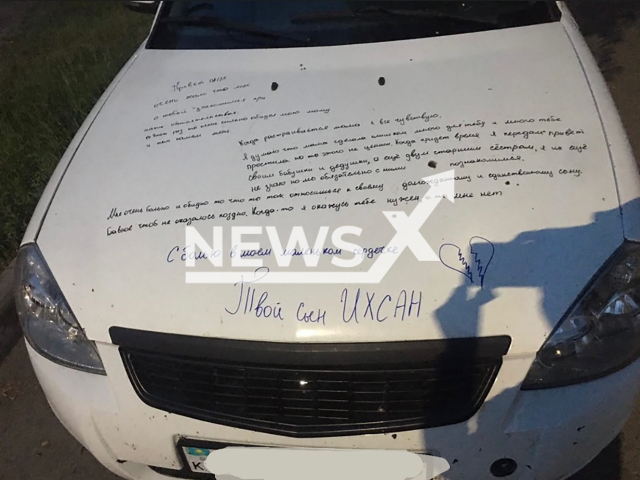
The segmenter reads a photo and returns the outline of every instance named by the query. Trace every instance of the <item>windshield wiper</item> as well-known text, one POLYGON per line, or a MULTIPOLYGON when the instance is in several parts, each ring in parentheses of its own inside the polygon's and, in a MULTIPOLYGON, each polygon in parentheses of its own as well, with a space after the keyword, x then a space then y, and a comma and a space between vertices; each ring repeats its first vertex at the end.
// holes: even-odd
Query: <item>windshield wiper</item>
POLYGON ((276 40, 286 40, 301 45, 311 45, 311 39, 300 39, 292 37, 275 32, 259 29, 249 25, 232 22, 216 16, 207 15, 205 16, 183 17, 165 17, 158 20, 159 23, 192 26, 201 26, 224 30, 230 32, 236 32, 276 40))
POLYGON ((391 9, 373 6, 369 6, 359 10, 351 10, 328 12, 320 12, 296 16, 291 19, 291 23, 307 23, 356 19, 366 19, 375 16, 389 16, 414 20, 417 18, 425 18, 460 21, 492 26, 499 27, 500 23, 495 16, 490 16, 480 17, 470 16, 450 11, 443 11, 431 9, 419 9, 414 10, 404 9, 391 9))

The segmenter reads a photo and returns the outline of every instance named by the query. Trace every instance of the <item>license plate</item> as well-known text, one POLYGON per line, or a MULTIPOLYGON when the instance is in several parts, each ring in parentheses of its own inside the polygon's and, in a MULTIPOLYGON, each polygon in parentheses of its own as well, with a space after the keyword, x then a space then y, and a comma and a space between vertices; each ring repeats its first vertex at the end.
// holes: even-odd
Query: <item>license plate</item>
POLYGON ((194 473, 206 474, 210 474, 213 479, 214 475, 206 468, 205 463, 206 457, 214 450, 209 448, 182 446, 181 448, 184 456, 185 462, 188 466, 189 470, 194 473))
MULTIPOLYGON (((184 468, 185 477, 190 478, 206 480, 215 480, 216 476, 206 468, 205 463, 207 457, 212 451, 222 449, 228 447, 239 447, 248 445, 235 444, 211 441, 202 441, 185 438, 180 438, 177 443, 177 448, 183 464, 184 468)), ((218 480, 225 480, 227 476, 218 476, 218 480)))
MULTIPOLYGON (((191 441, 184 439, 178 442, 179 451, 182 455, 185 466, 193 476, 192 478, 213 479, 217 478, 206 466, 207 457, 213 452, 228 447, 252 447, 248 445, 229 444, 214 442, 203 442, 191 441)), ((449 465, 445 459, 424 455, 417 455, 424 464, 424 468, 417 476, 413 475, 408 477, 401 475, 402 478, 409 478, 417 480, 429 480, 449 469, 449 465)), ((256 447, 247 449, 246 453, 243 451, 242 455, 250 456, 251 451, 263 450, 278 450, 273 453, 288 453, 287 450, 299 454, 301 450, 292 450, 273 447, 256 447)), ((317 453, 325 456, 329 451, 320 448, 317 453)), ((217 479, 222 480, 229 477, 219 475, 217 479)), ((355 452, 359 455, 367 451, 359 450, 355 452)), ((349 478, 359 478, 361 475, 355 475, 349 478)), ((343 454, 338 449, 338 455, 343 454)), ((381 454, 387 453, 383 450, 381 454)), ((278 458, 282 455, 276 455, 278 458)))

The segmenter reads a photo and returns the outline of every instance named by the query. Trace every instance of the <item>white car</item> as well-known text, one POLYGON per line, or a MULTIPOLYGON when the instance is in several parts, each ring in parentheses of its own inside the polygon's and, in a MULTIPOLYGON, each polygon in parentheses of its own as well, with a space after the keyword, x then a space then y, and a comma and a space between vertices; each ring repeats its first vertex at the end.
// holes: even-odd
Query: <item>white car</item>
POLYGON ((26 232, 18 259, 16 298, 31 361, 51 407, 65 427, 109 470, 127 479, 208 478, 312 478, 315 468, 300 467, 299 454, 332 471, 332 478, 359 478, 362 470, 389 452, 410 456, 389 458, 399 478, 408 459, 421 459, 414 478, 473 479, 565 479, 584 466, 619 433, 633 407, 640 382, 640 177, 617 112, 599 70, 565 5, 552 2, 221 1, 161 4, 149 37, 121 71, 87 118, 52 176, 26 232), (239 452, 244 461, 234 463, 220 452, 239 452))

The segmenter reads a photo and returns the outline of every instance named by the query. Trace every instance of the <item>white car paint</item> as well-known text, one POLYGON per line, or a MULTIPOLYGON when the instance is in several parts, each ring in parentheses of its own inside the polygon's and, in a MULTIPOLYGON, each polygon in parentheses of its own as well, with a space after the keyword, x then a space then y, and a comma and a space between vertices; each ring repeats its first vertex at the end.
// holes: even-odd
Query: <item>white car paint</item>
MULTIPOLYGON (((567 10, 562 6, 563 18, 557 23, 440 38, 352 46, 255 51, 159 51, 139 49, 98 102, 60 162, 34 214, 22 243, 36 242, 90 340, 96 342, 108 376, 103 377, 71 370, 47 361, 29 347, 31 360, 52 408, 71 433, 113 472, 130 479, 167 479, 146 467, 180 468, 174 444, 177 436, 266 446, 402 449, 445 457, 453 467, 442 478, 475 479, 500 457, 516 458, 520 467, 510 478, 562 480, 583 466, 619 432, 631 409, 638 389, 638 362, 614 374, 588 383, 541 391, 519 391, 519 387, 543 341, 592 276, 625 239, 640 240, 638 171, 613 103, 595 63, 567 10), (224 137, 147 148, 142 133, 153 114, 153 105, 169 97, 175 81, 226 76, 238 84, 249 83, 270 109, 294 110, 304 101, 304 108, 331 106, 331 122, 346 123, 425 111, 441 114, 441 125, 461 120, 560 117, 563 126, 586 131, 588 150, 535 156, 535 169, 581 168, 580 177, 556 175, 547 182, 513 178, 507 192, 503 179, 491 181, 505 192, 503 197, 442 202, 426 223, 422 234, 434 248, 446 242, 461 245, 476 234, 492 240, 497 251, 481 295, 490 290, 494 297, 471 315, 454 319, 446 307, 465 278, 438 263, 418 263, 407 250, 379 285, 361 286, 363 292, 398 298, 400 290, 422 291, 421 314, 372 323, 342 321, 341 286, 272 285, 268 292, 282 303, 289 322, 225 313, 238 296, 234 285, 186 285, 184 263, 165 260, 172 247, 184 245, 184 225, 170 224, 159 234, 152 229, 107 236, 110 209, 141 205, 173 205, 205 198, 231 198, 248 186, 238 141, 266 132, 264 125, 251 121, 224 137), (217 425, 171 414, 145 406, 134 392, 108 331, 114 326, 209 337, 286 342, 351 342, 409 340, 509 334, 513 343, 483 408, 467 422, 433 429, 359 436, 296 439, 217 425), (327 325, 311 327, 294 319, 300 301, 327 309, 327 325), (519 247, 534 242, 545 245, 532 257, 522 258, 519 247), (274 80, 280 85, 274 93, 269 88, 274 80)), ((356 225, 371 236, 362 245, 384 245, 395 231, 382 215, 382 205, 371 205, 354 219, 352 209, 316 215, 296 214, 295 223, 306 227, 356 225)), ((273 225, 288 233, 294 220, 275 215, 250 219, 242 225, 273 225)), ((456 174, 477 174, 469 165, 456 174)), ((465 183, 457 180, 456 192, 465 192, 465 183)), ((417 173, 436 173, 422 164, 417 173)), ((210 223, 198 229, 210 236, 210 223)), ((283 131, 294 124, 280 119, 283 131)), ((486 149, 492 143, 484 139, 477 144, 486 149)), ((157 218, 175 220, 175 212, 157 218)), ((437 160, 448 167, 449 157, 437 160)))
MULTIPOLYGON (((36 240, 74 312, 91 311, 91 317, 81 322, 91 340, 109 342, 108 328, 117 326, 184 334, 275 341, 376 341, 501 334, 511 326, 513 317, 524 309, 528 312, 527 335, 515 336, 511 354, 534 352, 594 273, 619 245, 623 238, 615 183, 604 136, 590 90, 562 24, 555 23, 504 31, 402 42, 401 56, 396 42, 336 47, 328 57, 324 48, 283 51, 179 51, 145 50, 139 56, 101 110, 70 163, 36 240), (266 142, 252 149, 239 147, 239 142, 277 131, 328 123, 343 125, 426 111, 441 114, 443 125, 466 120, 559 117, 564 128, 584 129, 589 149, 581 154, 567 151, 545 156, 539 151, 531 168, 523 161, 503 169, 553 169, 555 176, 547 181, 506 179, 515 183, 507 189, 503 180, 484 180, 482 190, 504 190, 504 197, 441 203, 425 224, 423 235, 434 248, 445 242, 463 245, 475 234, 493 241, 498 253, 485 283, 500 292, 499 297, 485 305, 480 318, 443 326, 433 317, 461 283, 461 275, 435 263, 419 264, 407 250, 379 285, 362 287, 380 297, 390 294, 394 305, 401 290, 421 292, 430 299, 419 321, 390 320, 372 327, 342 322, 341 285, 312 290, 306 285, 269 286, 270 303, 281 302, 285 318, 294 318, 298 302, 327 310, 327 324, 302 340, 298 333, 305 325, 246 316, 240 322, 224 311, 237 305, 238 286, 186 285, 183 261, 166 262, 171 249, 184 246, 185 228, 174 219, 203 214, 197 209, 133 215, 106 221, 113 208, 125 213, 129 208, 225 199, 220 211, 252 209, 252 205, 237 207, 229 205, 229 197, 250 198, 247 167, 241 162, 244 154, 284 147, 288 139, 266 142), (156 113, 151 105, 171 97, 174 82, 223 75, 230 77, 229 83, 256 85, 245 97, 266 95, 274 78, 282 85, 263 105, 232 107, 244 114, 296 110, 304 98, 303 108, 331 106, 330 119, 278 119, 278 125, 245 122, 227 135, 146 148, 143 131, 156 113), (520 243, 550 242, 532 258, 518 258, 520 243), (581 168, 581 177, 557 175, 558 167, 581 168), (170 221, 172 225, 139 230, 139 222, 170 221), (132 225, 137 230, 107 237, 107 229, 132 225), (558 78, 573 78, 572 89, 557 89, 558 78), (555 284, 540 285, 542 275, 552 269, 555 284), (376 81, 382 69, 388 85, 380 87, 376 81), (153 301, 140 295, 140 284, 153 295, 153 301), (541 303, 541 287, 554 290, 541 303), (202 65, 209 62, 217 68, 203 72, 202 65), (426 107, 414 108, 415 101, 425 102, 426 107), (508 221, 496 221, 495 215, 507 216, 508 221), (572 193, 571 203, 565 195, 569 187, 572 193), (529 62, 541 68, 524 69, 529 62), (335 87, 325 87, 334 77, 335 87), (234 65, 223 70, 217 65, 234 65)), ((398 192, 381 193, 378 204, 361 207, 363 215, 355 221, 352 210, 240 218, 222 225, 275 225, 285 239, 293 225, 301 225, 314 237, 319 225, 361 227, 361 246, 384 246, 396 232, 380 210, 400 210, 404 206, 380 205, 387 196, 425 194, 425 185, 403 191, 399 184, 407 178, 421 178, 432 172, 418 161, 411 172, 398 177, 398 192)), ((211 237, 211 224, 194 224, 208 241, 211 237)), ((456 175, 474 175, 479 172, 468 165, 456 175)), ((353 203, 365 195, 354 192, 343 197, 353 203)), ((467 192, 466 181, 456 181, 457 192, 467 192)), ((486 151, 493 143, 491 137, 478 142, 486 151)), ((365 181, 375 184, 383 181, 382 173, 365 181)), ((284 193, 308 189, 285 186, 284 193)), ((446 166, 454 157, 436 159, 446 166)), ((311 185, 325 189, 329 180, 311 185)), ((488 166, 484 173, 498 170, 488 166)))

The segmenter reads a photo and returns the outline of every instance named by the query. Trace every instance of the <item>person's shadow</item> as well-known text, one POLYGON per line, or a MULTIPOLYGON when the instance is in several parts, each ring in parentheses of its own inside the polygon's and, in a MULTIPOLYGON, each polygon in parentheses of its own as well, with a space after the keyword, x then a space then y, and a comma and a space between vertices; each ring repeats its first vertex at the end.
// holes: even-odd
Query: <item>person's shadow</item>
MULTIPOLYGON (((592 278, 599 270, 594 264, 604 265, 611 254, 611 246, 615 239, 612 235, 622 238, 621 209, 596 212, 591 222, 583 226, 523 232, 510 242, 494 244, 479 236, 460 244, 442 243, 439 253, 443 264, 453 271, 448 274, 460 276, 460 284, 451 294, 446 303, 436 310, 435 316, 445 338, 456 338, 464 331, 465 337, 478 338, 477 346, 471 345, 463 360, 471 370, 482 354, 480 323, 492 320, 481 316, 481 308, 498 298, 505 288, 534 288, 539 290, 541 306, 550 330, 554 328, 586 285, 571 281, 572 277, 576 279, 592 278), (567 295, 557 295, 558 283, 566 286, 573 297, 567 304, 567 295), (596 255, 596 260, 585 261, 585 255, 596 255), (568 279, 559 283, 558 278, 568 279)), ((555 473, 547 466, 544 472, 533 471, 533 455, 524 456, 518 452, 535 452, 539 440, 533 431, 529 436, 512 427, 518 409, 525 407, 551 413, 558 405, 530 404, 522 396, 533 393, 519 390, 527 369, 519 368, 518 372, 524 371, 519 383, 496 394, 492 391, 477 413, 466 422, 467 434, 465 441, 457 445, 458 456, 453 460, 447 478, 469 478, 455 475, 457 469, 468 471, 470 463, 477 466, 477 479, 493 479, 497 476, 490 470, 493 462, 504 457, 517 462, 519 472, 512 477, 533 479, 555 473), (496 449, 494 444, 496 428, 504 433, 504 442, 496 449)), ((620 479, 620 440, 618 436, 592 463, 589 468, 575 475, 571 480, 584 480, 592 478, 620 479), (604 474, 596 476, 596 472, 604 470, 604 474)), ((589 436, 579 434, 583 428, 580 424, 565 442, 558 442, 568 448, 581 448, 595 455, 599 447, 582 441, 589 436)), ((444 430, 428 428, 425 432, 425 447, 427 451, 446 457, 446 452, 431 451, 430 446, 441 444, 444 430)), ((446 369, 457 360, 450 355, 443 355, 438 368, 446 375, 446 369)), ((624 206, 630 212, 640 212, 640 198, 624 206)), ((512 322, 527 322, 527 312, 522 310, 520 318, 514 318, 512 322)), ((507 363, 522 360, 506 359, 501 368, 505 369, 507 363)), ((572 406, 577 412, 582 408, 580 404, 572 406)), ((461 392, 471 396, 475 392, 461 392)))

